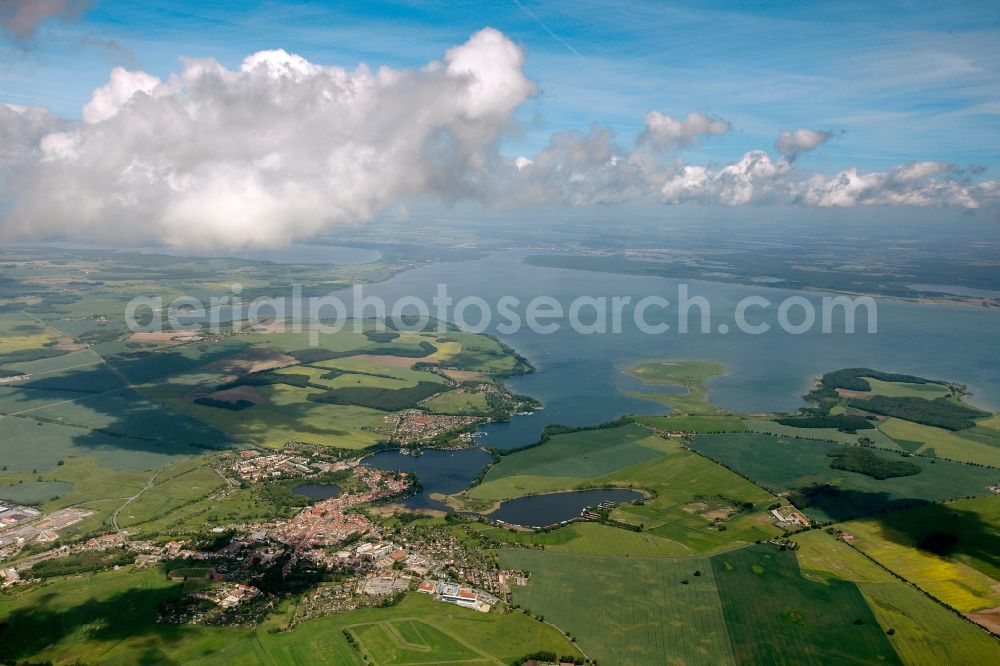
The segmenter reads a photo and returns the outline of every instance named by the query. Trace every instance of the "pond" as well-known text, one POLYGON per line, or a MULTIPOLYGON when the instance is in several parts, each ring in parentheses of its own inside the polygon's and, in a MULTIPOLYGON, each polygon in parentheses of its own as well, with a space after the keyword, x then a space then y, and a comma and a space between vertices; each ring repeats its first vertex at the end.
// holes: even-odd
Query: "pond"
POLYGON ((497 510, 487 515, 488 518, 524 527, 546 527, 579 517, 582 511, 586 508, 595 506, 603 502, 622 503, 642 499, 644 494, 637 490, 618 488, 549 493, 518 498, 503 502, 497 510))
POLYGON ((324 500, 340 495, 341 489, 337 484, 309 483, 296 486, 291 491, 296 495, 302 496, 317 500, 324 500))

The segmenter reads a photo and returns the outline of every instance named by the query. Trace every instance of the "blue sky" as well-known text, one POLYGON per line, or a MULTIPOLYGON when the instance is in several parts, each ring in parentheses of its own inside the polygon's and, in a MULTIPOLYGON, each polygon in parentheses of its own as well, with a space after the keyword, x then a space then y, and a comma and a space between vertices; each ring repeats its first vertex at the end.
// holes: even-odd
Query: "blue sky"
POLYGON ((92 89, 106 82, 110 68, 118 63, 163 77, 178 69, 179 56, 212 57, 231 67, 260 48, 285 48, 320 64, 420 66, 484 26, 496 27, 527 50, 526 73, 539 84, 540 94, 517 111, 523 135, 507 139, 506 153, 534 153, 553 131, 599 124, 611 127, 625 144, 641 130, 643 115, 652 109, 678 117, 695 110, 730 120, 734 131, 686 150, 683 159, 705 163, 726 161, 750 148, 772 148, 778 131, 800 127, 844 132, 834 140, 802 158, 802 166, 828 173, 852 164, 870 171, 917 159, 990 166, 988 176, 996 178, 1000 155, 1000 2, 638 2, 622 3, 518 1, 476 3, 188 2, 120 2, 96 0, 80 18, 71 22, 50 21, 29 41, 0 38, 0 102, 48 106, 61 114, 77 118, 92 89))

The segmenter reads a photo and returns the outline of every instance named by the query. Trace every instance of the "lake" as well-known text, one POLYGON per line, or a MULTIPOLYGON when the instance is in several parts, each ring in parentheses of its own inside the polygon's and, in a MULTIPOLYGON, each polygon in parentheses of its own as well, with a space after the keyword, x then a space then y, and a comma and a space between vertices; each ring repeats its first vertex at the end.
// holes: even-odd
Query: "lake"
POLYGON ((335 497, 340 494, 341 488, 335 484, 309 483, 296 486, 291 491, 296 495, 302 496, 317 500, 323 500, 335 497))
POLYGON ((623 503, 642 499, 644 494, 636 490, 611 488, 551 493, 522 497, 503 502, 497 510, 487 515, 488 518, 519 526, 535 528, 546 527, 579 517, 582 511, 588 507, 593 507, 603 502, 623 503))
MULTIPOLYGON (((761 295, 775 302, 790 296, 803 296, 817 305, 825 293, 687 280, 691 295, 705 297, 711 305, 712 333, 678 334, 676 322, 666 334, 652 335, 641 332, 627 316, 621 334, 580 335, 566 326, 547 336, 524 328, 510 335, 497 335, 536 365, 538 372, 507 381, 513 391, 534 396, 546 405, 538 413, 487 427, 483 445, 506 449, 534 442, 545 424, 586 425, 610 420, 624 413, 663 413, 660 404, 626 397, 621 389, 633 390, 635 386, 622 384, 622 369, 644 360, 678 358, 712 359, 727 364, 727 374, 708 381, 712 402, 729 410, 744 412, 793 410, 803 405, 802 394, 810 389, 814 377, 833 369, 862 366, 963 382, 971 388, 972 402, 991 409, 1000 405, 1000 311, 978 307, 925 304, 878 299, 878 333, 822 333, 818 328, 798 336, 777 329, 775 307, 755 313, 755 319, 772 324, 772 330, 762 335, 715 333, 716 322, 732 321, 736 305, 743 297, 761 295)), ((478 260, 438 264, 405 272, 383 283, 365 286, 365 295, 381 296, 390 305, 406 295, 432 299, 438 284, 446 284, 453 299, 476 295, 491 303, 507 294, 526 302, 538 295, 550 295, 565 305, 578 296, 631 296, 635 300, 652 294, 675 300, 680 280, 667 278, 618 275, 523 265, 519 253, 503 252, 478 260)), ((663 319, 671 323, 670 312, 663 319)))
POLYGON ((492 455, 480 448, 473 448, 454 451, 431 449, 426 449, 419 455, 404 455, 397 451, 382 451, 362 459, 361 464, 373 468, 414 473, 423 485, 422 491, 404 499, 401 503, 411 509, 427 509, 450 510, 448 506, 429 498, 430 493, 439 493, 447 495, 459 492, 467 487, 469 483, 484 466, 492 461, 492 455))
MULTIPOLYGON (((1000 311, 978 307, 935 305, 878 299, 878 334, 823 333, 818 329, 796 336, 777 329, 775 308, 759 312, 758 320, 772 324, 772 330, 764 335, 677 333, 676 321, 669 332, 659 335, 643 334, 627 316, 621 334, 580 335, 566 326, 547 336, 524 328, 510 335, 496 334, 534 364, 538 372, 506 381, 511 390, 541 399, 545 408, 507 422, 487 425, 481 445, 510 449, 536 441, 545 425, 556 423, 572 426, 591 425, 612 420, 625 413, 662 414, 666 411, 661 403, 627 397, 626 392, 645 387, 623 373, 626 367, 648 359, 692 358, 717 360, 727 365, 727 374, 707 381, 712 402, 729 410, 741 412, 788 411, 804 405, 802 395, 812 387, 814 378, 833 369, 861 366, 962 382, 970 388, 973 403, 994 410, 1000 403, 1000 311)), ((380 296, 390 305, 405 295, 431 300, 439 284, 445 284, 456 302, 464 296, 478 296, 491 303, 508 294, 525 302, 539 295, 551 295, 564 305, 579 295, 641 297, 659 294, 674 301, 679 279, 609 274, 523 265, 519 252, 503 252, 478 260, 444 263, 408 271, 379 284, 365 286, 365 295, 380 296)), ((447 452, 448 466, 427 464, 436 458, 383 455, 369 459, 370 463, 417 472, 425 491, 411 499, 411 506, 436 505, 426 497, 431 492, 452 493, 463 488, 489 459, 478 448, 459 452, 447 452)), ((710 302, 712 323, 731 321, 737 303, 746 296, 762 295, 775 302, 789 296, 803 296, 817 305, 824 293, 687 280, 691 296, 704 296, 710 302)), ((350 303, 348 291, 337 294, 350 303)))

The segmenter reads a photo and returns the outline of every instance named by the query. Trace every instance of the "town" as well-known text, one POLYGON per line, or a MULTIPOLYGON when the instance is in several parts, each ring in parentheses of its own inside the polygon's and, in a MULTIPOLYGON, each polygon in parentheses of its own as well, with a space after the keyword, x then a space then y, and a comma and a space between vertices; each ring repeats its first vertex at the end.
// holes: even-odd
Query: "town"
MULTIPOLYGON (((190 594, 164 605, 159 612, 160 622, 222 625, 259 623, 272 611, 279 596, 290 591, 304 595, 292 625, 312 617, 390 603, 412 589, 436 600, 487 613, 509 602, 512 587, 527 584, 529 574, 520 570, 502 570, 481 536, 467 525, 476 519, 453 517, 447 525, 425 524, 417 514, 396 514, 388 520, 369 512, 372 506, 401 498, 411 491, 417 479, 407 473, 378 470, 301 446, 270 453, 249 450, 222 454, 215 469, 228 480, 227 490, 290 479, 309 479, 332 473, 348 474, 351 489, 309 504, 288 519, 214 526, 203 539, 131 539, 126 531, 108 533, 18 558, 13 566, 0 570, 4 587, 35 585, 41 565, 57 571, 71 571, 78 561, 87 560, 90 569, 163 566, 169 579, 197 587, 190 594)), ((31 507, 3 504, 0 517, 9 528, 0 533, 4 559, 10 559, 31 542, 56 541, 59 532, 88 516, 88 511, 69 508, 46 515, 31 507)))

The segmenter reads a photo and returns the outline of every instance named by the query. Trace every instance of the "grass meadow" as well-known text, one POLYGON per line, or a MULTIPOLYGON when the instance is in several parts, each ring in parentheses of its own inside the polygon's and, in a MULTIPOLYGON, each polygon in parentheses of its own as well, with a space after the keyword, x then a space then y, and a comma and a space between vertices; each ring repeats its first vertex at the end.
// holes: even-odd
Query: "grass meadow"
POLYGON ((677 395, 637 391, 628 393, 632 396, 661 402, 679 414, 698 415, 718 413, 718 409, 710 404, 708 390, 704 383, 709 378, 725 374, 725 365, 716 362, 701 360, 664 360, 646 362, 626 369, 626 373, 638 378, 644 383, 651 386, 662 385, 676 386, 686 389, 687 393, 677 395))

